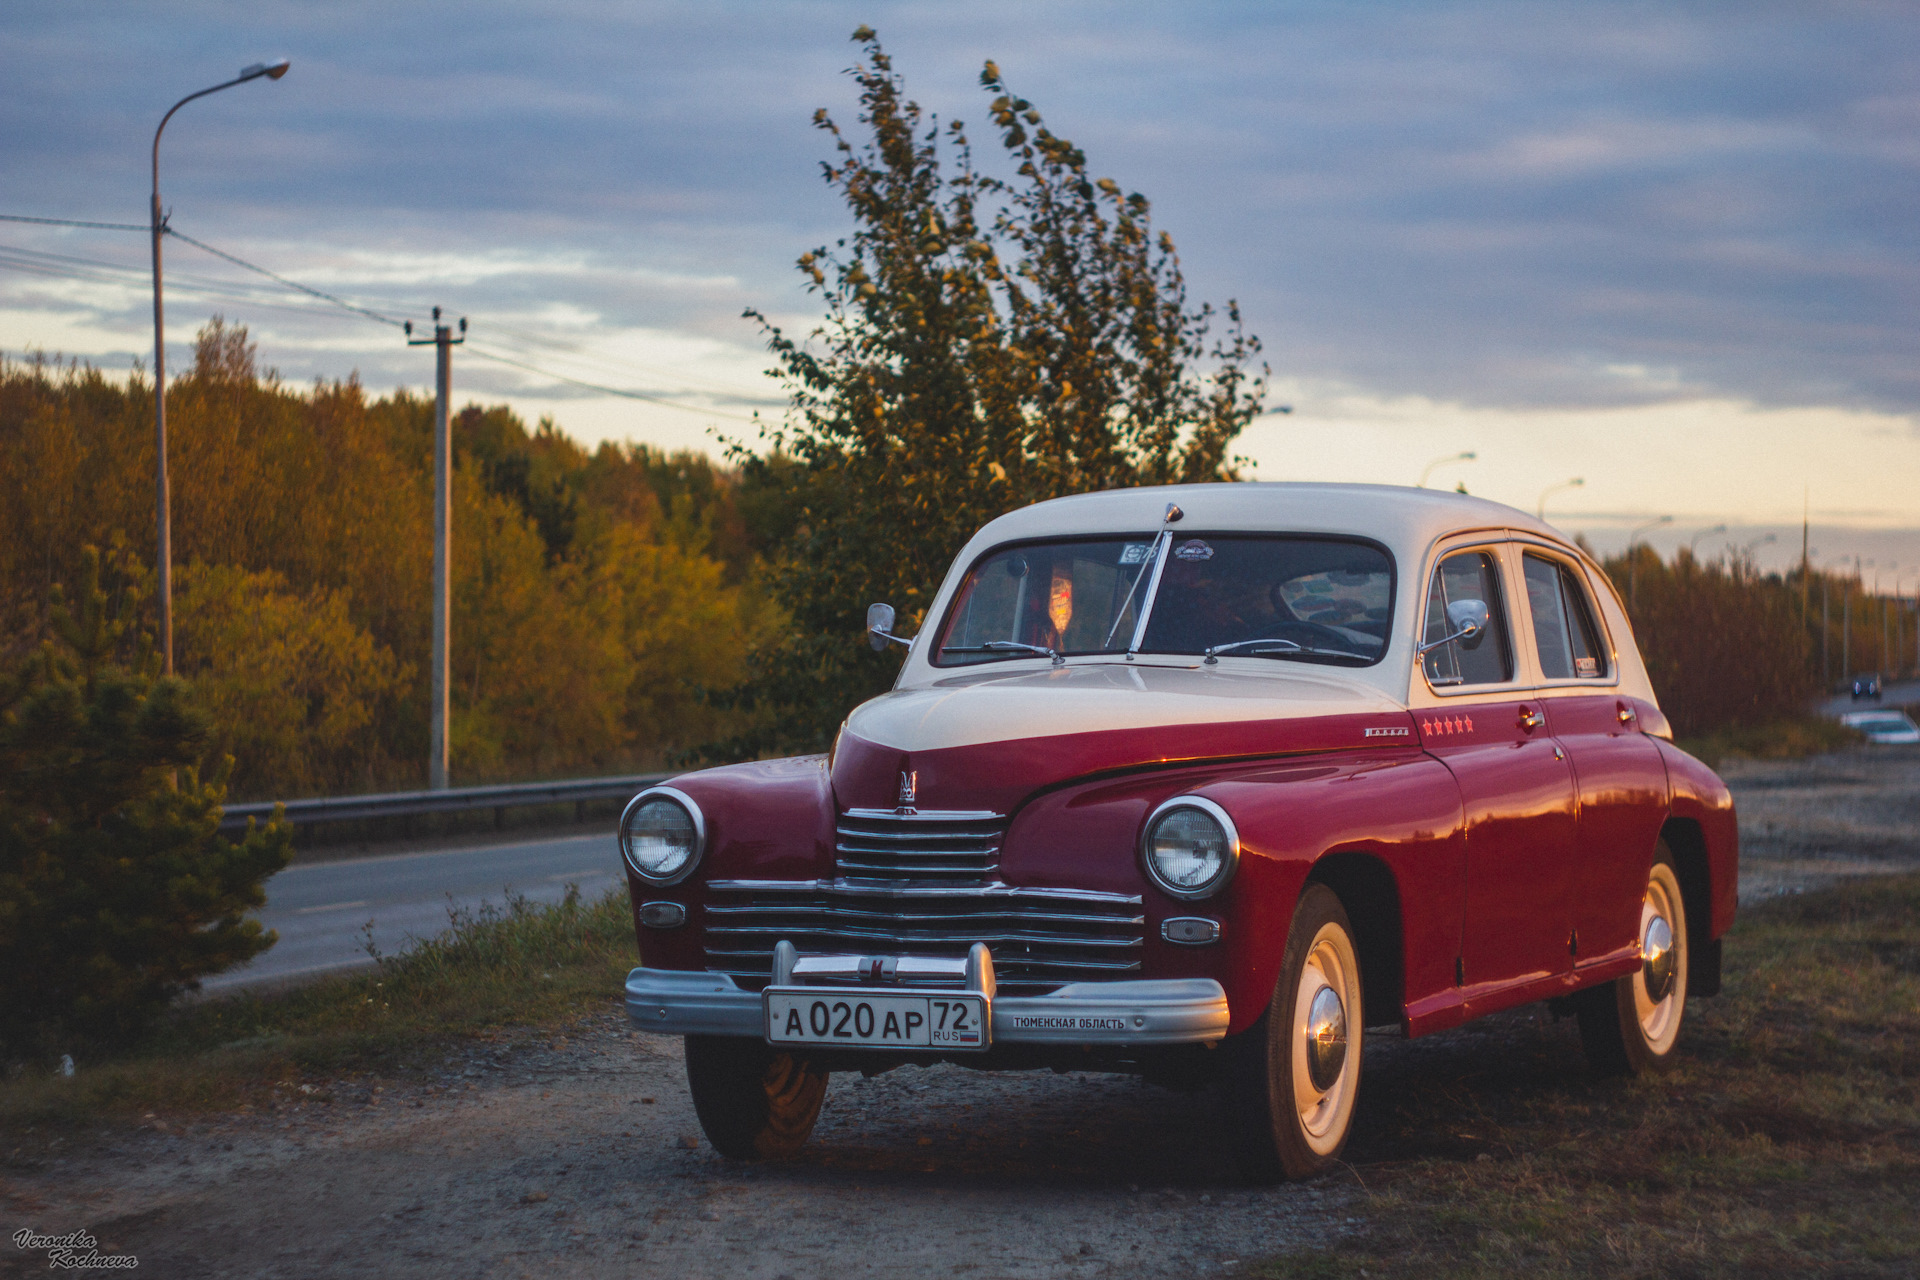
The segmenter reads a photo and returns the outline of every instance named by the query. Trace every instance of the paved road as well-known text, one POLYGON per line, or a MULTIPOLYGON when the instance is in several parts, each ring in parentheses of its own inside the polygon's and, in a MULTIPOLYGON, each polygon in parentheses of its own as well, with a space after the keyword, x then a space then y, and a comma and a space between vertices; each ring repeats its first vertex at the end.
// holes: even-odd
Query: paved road
POLYGON ((372 963, 363 945, 369 922, 375 944, 384 954, 399 951, 410 937, 429 937, 447 928, 449 907, 477 908, 484 902, 503 904, 508 887, 540 903, 561 901, 568 883, 579 884, 583 896, 597 896, 618 883, 619 857, 612 834, 601 833, 291 866, 266 882, 267 902, 256 918, 281 934, 278 944, 249 964, 204 981, 204 989, 215 990, 372 963))
POLYGON ((1863 711, 1886 707, 1913 707, 1920 704, 1920 680, 1886 683, 1879 699, 1853 699, 1848 693, 1827 699, 1823 706, 1827 715, 1837 716, 1850 711, 1863 711))

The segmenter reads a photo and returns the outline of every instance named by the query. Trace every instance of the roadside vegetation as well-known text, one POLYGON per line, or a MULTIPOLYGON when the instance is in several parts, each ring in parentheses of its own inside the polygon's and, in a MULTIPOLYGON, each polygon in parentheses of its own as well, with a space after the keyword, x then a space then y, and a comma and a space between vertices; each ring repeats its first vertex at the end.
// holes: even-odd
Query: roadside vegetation
POLYGON ((313 1100, 320 1084, 337 1077, 370 1073, 404 1074, 452 1043, 571 1020, 588 1010, 606 1007, 636 959, 632 918, 624 890, 585 902, 572 890, 560 905, 539 905, 511 896, 502 908, 451 912, 447 931, 352 975, 328 978, 289 989, 238 992, 180 1005, 139 1045, 93 1060, 78 1054, 72 1077, 50 1074, 42 1067, 18 1069, 0 1081, 0 1132, 19 1133, 144 1116, 218 1111, 280 1099, 313 1100))
POLYGON ((1681 1063, 1669 1074, 1629 1081, 1598 1080, 1583 1068, 1575 1035, 1520 1034, 1504 1040, 1440 1037, 1407 1045, 1401 1061, 1369 1081, 1371 1104, 1347 1153, 1365 1223, 1351 1240, 1330 1252, 1270 1260, 1254 1273, 1278 1278, 1383 1276, 1686 1277, 1910 1276, 1920 1248, 1920 1098, 1914 1087, 1920 1057, 1920 875, 1859 881, 1742 910, 1727 943, 1724 995, 1691 1003, 1681 1063))

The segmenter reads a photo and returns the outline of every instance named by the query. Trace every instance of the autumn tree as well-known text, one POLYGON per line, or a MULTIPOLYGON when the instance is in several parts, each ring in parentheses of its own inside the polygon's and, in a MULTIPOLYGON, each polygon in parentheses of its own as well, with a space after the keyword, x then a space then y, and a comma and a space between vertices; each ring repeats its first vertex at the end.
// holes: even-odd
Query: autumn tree
POLYGON ((1190 306, 1172 238, 1153 227, 1148 199, 1093 174, 1084 151, 1047 129, 1036 106, 1013 92, 990 61, 980 77, 1010 177, 977 169, 964 124, 939 125, 910 100, 872 30, 855 31, 865 61, 850 72, 860 91, 860 135, 850 137, 823 108, 814 118, 836 147, 822 174, 853 214, 851 236, 800 256, 798 266, 827 309, 822 325, 798 339, 749 310, 763 328, 792 402, 786 422, 765 429, 762 443, 793 463, 779 473, 736 443, 749 482, 786 493, 794 529, 771 582, 794 627, 757 655, 745 697, 763 711, 762 728, 711 748, 716 757, 823 748, 848 708, 889 685, 899 660, 857 644, 865 604, 887 599, 910 621, 922 616, 950 559, 983 522, 1012 508, 1065 494, 1134 485, 1233 478, 1232 441, 1260 411, 1267 369, 1250 367, 1261 348, 1229 303, 1224 338, 1213 339, 1214 310, 1190 306))

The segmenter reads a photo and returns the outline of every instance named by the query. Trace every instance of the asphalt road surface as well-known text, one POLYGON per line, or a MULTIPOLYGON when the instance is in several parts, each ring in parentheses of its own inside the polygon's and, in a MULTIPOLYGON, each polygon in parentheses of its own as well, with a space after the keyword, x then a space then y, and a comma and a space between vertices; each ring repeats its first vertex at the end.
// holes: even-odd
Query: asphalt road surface
POLYGON ((431 937, 447 929, 450 910, 504 904, 509 888, 536 902, 560 902, 569 883, 578 885, 584 897, 595 897, 619 883, 619 857, 613 834, 600 833, 293 865, 266 883, 267 902, 256 918, 280 934, 278 943, 251 963, 203 981, 203 989, 213 991, 371 964, 365 944, 369 927, 375 945, 384 955, 402 951, 409 939, 431 937))
POLYGON ((1845 693, 1828 699, 1821 705, 1825 713, 1836 717, 1847 712, 1899 707, 1912 707, 1920 703, 1920 680, 1885 683, 1879 699, 1867 698, 1855 699, 1845 693))

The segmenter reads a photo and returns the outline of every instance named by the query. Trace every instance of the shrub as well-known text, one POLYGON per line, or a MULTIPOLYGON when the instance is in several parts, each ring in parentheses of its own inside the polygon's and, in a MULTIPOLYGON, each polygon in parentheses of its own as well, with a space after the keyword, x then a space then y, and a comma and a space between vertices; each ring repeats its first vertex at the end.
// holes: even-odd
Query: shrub
POLYGON ((0 673, 0 970, 9 978, 0 996, 0 1060, 51 1050, 66 1036, 92 1042, 125 1040, 144 1030, 178 990, 265 950, 275 939, 243 914, 264 901, 261 882, 291 859, 291 828, 278 817, 234 843, 217 834, 230 758, 204 778, 198 766, 210 739, 209 723, 182 680, 157 678, 150 651, 116 663, 136 639, 129 621, 131 598, 111 617, 97 553, 90 548, 83 558, 75 610, 53 609, 54 641, 0 673))

